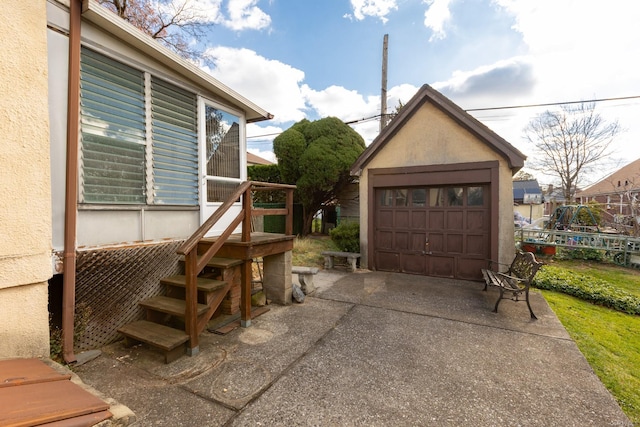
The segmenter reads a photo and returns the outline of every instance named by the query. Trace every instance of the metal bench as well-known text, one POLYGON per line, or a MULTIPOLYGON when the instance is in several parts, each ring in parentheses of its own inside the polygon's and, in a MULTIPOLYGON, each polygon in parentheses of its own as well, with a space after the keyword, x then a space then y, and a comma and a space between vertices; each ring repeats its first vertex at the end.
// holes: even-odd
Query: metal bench
POLYGON ((333 251, 324 251, 320 253, 324 256, 324 269, 330 269, 334 267, 334 258, 344 258, 347 260, 347 264, 351 272, 355 272, 357 268, 357 260, 361 257, 360 253, 343 252, 333 251))
POLYGON ((319 269, 315 267, 292 266, 292 273, 298 275, 298 278, 301 288, 305 295, 315 292, 315 287, 313 281, 313 276, 318 273, 319 269))
POLYGON ((498 307, 502 299, 509 298, 515 301, 519 301, 519 296, 524 293, 526 302, 532 319, 537 319, 531 307, 529 297, 529 291, 531 283, 535 275, 543 263, 537 261, 532 253, 528 252, 518 252, 513 261, 509 266, 508 270, 504 272, 494 271, 490 268, 495 264, 499 267, 505 265, 490 260, 489 269, 482 269, 482 273, 485 280, 485 286, 483 290, 486 291, 489 285, 496 286, 499 288, 500 294, 493 311, 497 313, 498 307))

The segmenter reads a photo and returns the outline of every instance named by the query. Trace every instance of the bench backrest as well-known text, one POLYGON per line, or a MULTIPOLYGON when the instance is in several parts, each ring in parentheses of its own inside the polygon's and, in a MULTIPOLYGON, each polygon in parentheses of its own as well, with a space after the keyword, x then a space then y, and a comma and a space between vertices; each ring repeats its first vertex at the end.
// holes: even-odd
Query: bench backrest
POLYGON ((529 252, 517 252, 515 257, 509 269, 509 275, 515 276, 530 284, 538 269, 544 264, 537 261, 533 253, 529 252))

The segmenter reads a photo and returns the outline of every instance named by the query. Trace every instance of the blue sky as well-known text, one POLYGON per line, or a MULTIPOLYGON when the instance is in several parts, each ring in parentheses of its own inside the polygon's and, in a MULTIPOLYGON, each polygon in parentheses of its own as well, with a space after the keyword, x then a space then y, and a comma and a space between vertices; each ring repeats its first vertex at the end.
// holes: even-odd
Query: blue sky
MULTIPOLYGON (((393 109, 400 101, 407 102, 422 84, 430 84, 465 109, 533 104, 634 96, 640 95, 640 2, 632 0, 415 0, 186 0, 198 3, 215 24, 206 40, 198 41, 205 47, 213 65, 208 70, 219 80, 276 116, 273 120, 248 126, 249 150, 272 160, 272 135, 281 132, 303 117, 312 120, 331 115, 349 121, 379 114, 383 36, 389 34, 388 73, 388 108, 393 109)), ((625 131, 616 139, 614 155, 601 171, 601 175, 620 165, 640 157, 640 98, 622 101, 597 103, 597 110, 606 120, 618 120, 625 131)), ((525 144, 522 130, 533 117, 550 107, 476 112, 472 114, 531 158, 536 158, 535 150, 525 144)), ((378 133, 379 121, 371 120, 353 126, 369 144, 378 133)), ((552 181, 545 174, 534 173, 544 184, 552 181)))

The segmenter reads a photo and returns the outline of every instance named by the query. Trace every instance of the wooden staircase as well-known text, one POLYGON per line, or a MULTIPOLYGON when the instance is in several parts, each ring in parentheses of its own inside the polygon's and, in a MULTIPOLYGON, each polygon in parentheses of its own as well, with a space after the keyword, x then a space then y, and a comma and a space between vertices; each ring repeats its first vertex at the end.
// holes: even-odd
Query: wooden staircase
MULTIPOLYGON (((186 275, 175 275, 161 279, 161 283, 166 286, 166 294, 140 301, 139 305, 145 309, 145 320, 141 320, 125 325, 117 330, 125 337, 125 346, 132 346, 142 342, 157 348, 163 352, 165 357, 165 363, 169 363, 185 354, 185 344, 189 340, 189 336, 184 330, 186 307, 186 275)), ((226 297, 231 300, 229 293, 235 283, 236 292, 239 292, 237 267, 243 264, 242 260, 223 258, 212 258, 207 264, 205 271, 196 279, 197 299, 197 329, 199 334, 205 330, 208 322, 218 310, 226 297)), ((225 314, 232 314, 239 310, 238 303, 234 308, 230 302, 225 314)))
POLYGON ((205 330, 210 319, 218 313, 233 314, 240 310, 242 326, 249 326, 251 319, 251 283, 252 277, 251 264, 254 257, 281 253, 293 248, 293 192, 295 186, 254 182, 249 181, 242 184, 179 248, 178 254, 184 257, 185 274, 167 277, 160 281, 166 288, 166 293, 138 302, 145 310, 146 318, 123 326, 117 331, 125 337, 125 345, 130 346, 141 342, 157 348, 163 352, 167 364, 186 353, 192 357, 199 352, 199 335, 205 330), (263 232, 259 241, 252 242, 251 231, 251 217, 262 215, 286 215, 285 235, 279 235, 275 238, 265 238, 263 232), (252 191, 268 191, 286 190, 286 209, 252 209, 252 191), (213 226, 241 197, 242 210, 221 235, 212 239, 204 237, 213 226), (232 235, 233 231, 242 224, 242 235, 232 235))

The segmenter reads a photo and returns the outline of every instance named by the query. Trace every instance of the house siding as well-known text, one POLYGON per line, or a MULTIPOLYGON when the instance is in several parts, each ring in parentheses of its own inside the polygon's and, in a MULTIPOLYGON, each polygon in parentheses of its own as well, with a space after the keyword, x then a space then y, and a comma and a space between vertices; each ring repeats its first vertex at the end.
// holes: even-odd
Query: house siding
MULTIPOLYGON (((155 241, 160 242, 166 239, 185 239, 195 231, 203 220, 200 206, 174 206, 143 204, 126 206, 121 204, 80 203, 78 207, 77 247, 109 247, 126 243, 155 241)), ((69 28, 68 9, 60 2, 49 0, 47 6, 48 41, 50 86, 52 90, 49 100, 51 131, 51 168, 53 248, 59 256, 64 246, 65 188, 66 145, 68 53, 68 32, 69 28)), ((227 102, 197 82, 181 75, 157 58, 142 53, 122 40, 115 37, 83 18, 81 31, 83 46, 111 59, 149 74, 158 79, 197 95, 199 104, 203 106, 203 100, 210 101, 240 116, 244 124, 244 115, 238 105, 227 102)), ((214 232, 218 234, 226 227, 227 216, 214 232)), ((240 150, 245 151, 245 144, 242 140, 240 150)), ((246 170, 244 159, 239 168, 246 170)), ((62 273, 59 263, 57 273, 62 273)))
POLYGON ((48 107, 46 10, 44 2, 16 2, 0 19, 0 37, 3 41, 3 59, 0 65, 0 129, 4 140, 0 147, 0 182, 4 183, 0 195, 0 305, 0 357, 28 357, 49 356, 49 336, 47 302, 48 298, 47 280, 51 277, 51 205, 49 157, 49 126, 48 107))

